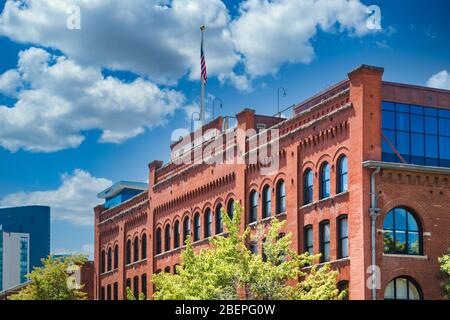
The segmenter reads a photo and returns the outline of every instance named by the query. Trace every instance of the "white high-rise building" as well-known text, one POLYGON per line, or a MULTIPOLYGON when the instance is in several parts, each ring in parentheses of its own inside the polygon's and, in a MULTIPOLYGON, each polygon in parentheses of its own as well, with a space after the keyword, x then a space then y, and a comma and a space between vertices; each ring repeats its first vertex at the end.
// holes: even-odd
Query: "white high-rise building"
POLYGON ((0 291, 9 289, 27 281, 26 275, 30 272, 30 235, 26 233, 17 233, 2 231, 1 226, 0 227, 0 291))

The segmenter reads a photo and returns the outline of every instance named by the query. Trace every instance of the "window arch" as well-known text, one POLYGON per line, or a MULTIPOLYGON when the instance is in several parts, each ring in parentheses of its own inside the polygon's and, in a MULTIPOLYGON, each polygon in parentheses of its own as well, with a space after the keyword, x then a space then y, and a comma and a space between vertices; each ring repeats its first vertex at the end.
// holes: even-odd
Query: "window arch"
POLYGON ((386 286, 384 294, 384 299, 389 300, 422 300, 423 298, 422 292, 419 286, 416 281, 409 277, 402 276, 394 279, 386 286))
POLYGON ((167 252, 171 250, 171 233, 170 226, 168 223, 165 227, 164 235, 165 239, 165 247, 164 245, 165 252, 167 252))
POLYGON ((347 192, 348 188, 348 158, 344 155, 338 159, 337 166, 337 179, 336 183, 337 189, 337 193, 347 192))
POLYGON ((157 254, 161 254, 162 252, 162 239, 161 228, 157 228, 156 233, 156 252, 157 254))
POLYGON ((266 185, 263 190, 262 197, 262 201, 263 205, 262 208, 262 217, 263 219, 267 218, 271 216, 271 189, 269 185, 266 185))
POLYGON ((200 214, 197 212, 194 216, 194 242, 200 240, 201 232, 200 214))
POLYGON ((235 203, 234 199, 230 199, 228 202, 227 206, 227 210, 228 216, 231 218, 229 219, 233 219, 234 213, 235 203))
POLYGON ((320 199, 324 199, 330 197, 330 166, 328 162, 326 162, 322 164, 320 171, 320 199))
POLYGON ((126 249, 126 264, 130 264, 131 262, 131 240, 129 239, 127 240, 126 249))
POLYGON ((401 254, 418 255, 422 254, 422 237, 423 237, 420 224, 413 213, 409 210, 398 206, 387 213, 384 219, 383 230, 384 252, 389 253, 401 254))
POLYGON ((119 263, 119 247, 116 243, 114 250, 114 269, 118 269, 119 263))
POLYGON ((178 220, 176 220, 174 224, 174 248, 178 248, 180 245, 180 224, 178 220))
POLYGON ((104 273, 106 270, 106 254, 105 250, 102 250, 101 253, 101 273, 104 273))
POLYGON ((303 179, 304 190, 303 201, 304 206, 313 202, 313 172, 311 169, 307 169, 304 174, 303 179))
POLYGON ((136 236, 134 240, 134 247, 133 245, 134 253, 134 262, 140 261, 139 260, 139 238, 136 236))
POLYGON ((112 270, 112 249, 110 248, 108 249, 107 260, 107 270, 110 271, 112 270))
POLYGON ((145 233, 142 235, 141 244, 141 259, 146 259, 147 253, 147 237, 145 233))
POLYGON ((204 238, 207 238, 212 236, 212 220, 211 209, 209 208, 207 208, 205 212, 204 219, 204 238))
POLYGON ((258 217, 257 218, 258 212, 258 193, 254 190, 250 192, 249 201, 250 206, 249 215, 249 223, 252 223, 257 221, 258 217))
POLYGON ((190 234, 190 220, 188 216, 184 218, 183 225, 183 245, 184 245, 187 239, 190 234))
POLYGON ((222 213, 221 208, 222 210, 222 205, 219 203, 216 207, 216 215, 215 219, 216 223, 216 234, 220 234, 223 233, 223 224, 222 213))
POLYGON ((166 273, 170 273, 170 266, 166 266, 168 267, 165 267, 164 272, 166 273))
POLYGON ((276 209, 276 214, 280 214, 286 212, 286 195, 285 184, 284 180, 280 180, 277 184, 276 191, 276 205, 277 211, 276 209))

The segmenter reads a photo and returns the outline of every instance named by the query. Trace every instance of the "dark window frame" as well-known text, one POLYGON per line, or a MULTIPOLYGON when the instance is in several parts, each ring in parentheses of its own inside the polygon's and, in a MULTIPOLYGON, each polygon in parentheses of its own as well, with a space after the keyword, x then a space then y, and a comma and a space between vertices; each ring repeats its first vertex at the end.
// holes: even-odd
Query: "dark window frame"
POLYGON ((198 211, 194 216, 194 225, 193 240, 194 242, 202 240, 201 239, 201 221, 200 214, 198 211))
POLYGON ((263 219, 267 218, 271 216, 271 191, 272 191, 270 186, 269 185, 265 185, 263 189, 262 196, 262 217, 263 219))
POLYGON ((313 224, 312 226, 311 224, 304 227, 304 248, 305 252, 309 252, 312 256, 314 253, 314 231, 313 224), (310 231, 312 234, 311 244, 310 242, 309 244, 308 234, 310 231))
POLYGON ((320 200, 330 198, 331 194, 331 167, 329 163, 325 162, 321 165, 320 170, 319 178, 320 182, 320 200), (328 191, 328 194, 326 194, 326 191, 328 191), (327 171, 328 173, 328 179, 327 176, 327 171))
POLYGON ((187 238, 191 235, 191 223, 190 218, 191 217, 187 216, 183 219, 183 245, 187 244, 186 243, 187 238))
POLYGON ((174 224, 174 249, 176 249, 180 247, 180 238, 181 234, 180 229, 180 224, 179 220, 176 220, 174 224))
POLYGON ((286 213, 287 208, 286 207, 286 185, 284 180, 282 179, 281 179, 277 182, 276 187, 276 213, 277 215, 281 214, 286 213))
POLYGON ((423 239, 423 231, 422 224, 416 213, 406 207, 400 206, 393 208, 386 213, 383 220, 383 241, 385 238, 385 233, 393 233, 393 241, 395 248, 394 250, 386 250, 386 245, 383 246, 383 253, 390 254, 395 254, 415 256, 420 256, 424 254, 423 239), (409 244, 409 234, 417 234, 418 238, 418 253, 412 253, 408 252, 409 244), (405 229, 403 230, 396 228, 396 217, 397 215, 396 210, 405 210, 405 229), (401 251, 397 250, 396 242, 397 238, 397 233, 401 232, 405 232, 405 250, 401 251), (413 218, 417 226, 418 230, 409 230, 408 220, 408 213, 413 218), (392 225, 393 225, 392 229, 385 228, 385 223, 387 219, 390 214, 392 214, 392 225))
POLYGON ((319 225, 319 244, 321 256, 320 259, 321 262, 329 262, 331 259, 331 228, 330 221, 328 220, 323 220, 319 225), (328 240, 326 242, 324 238, 325 234, 325 227, 328 226, 329 236, 328 240), (328 259, 325 255, 325 249, 328 244, 328 250, 329 254, 328 259))
POLYGON ((139 239, 137 236, 134 238, 133 245, 133 262, 138 262, 139 260, 139 239))
POLYGON ((220 234, 224 232, 223 227, 222 209, 223 207, 221 203, 217 204, 215 212, 216 230, 216 235, 220 234))
POLYGON ((169 252, 171 249, 171 228, 170 224, 167 224, 164 229, 164 250, 165 252, 169 252))
POLYGON ((306 205, 313 203, 314 199, 314 178, 313 169, 309 168, 305 170, 303 177, 303 204, 306 205), (310 175, 312 177, 312 181, 310 185, 309 183, 309 179, 310 175))
POLYGON ((257 222, 258 218, 258 194, 256 190, 252 190, 250 193, 249 198, 249 223, 252 223, 257 222))
POLYGON ((204 237, 205 239, 211 237, 212 235, 213 230, 212 229, 212 223, 213 225, 211 209, 209 208, 208 207, 205 211, 204 218, 204 237))
POLYGON ((342 155, 338 158, 337 167, 337 173, 336 188, 337 188, 336 192, 337 194, 342 193, 348 191, 348 158, 346 155, 342 155), (343 181, 344 177, 347 179, 347 183, 344 189, 343 182, 343 181), (345 159, 347 166, 346 164, 345 172, 343 166, 343 165, 345 159))
POLYGON ((156 248, 156 254, 161 254, 162 252, 162 231, 160 227, 158 227, 156 231, 156 239, 155 244, 156 248))
POLYGON ((132 260, 132 253, 131 255, 132 247, 131 249, 132 244, 131 243, 131 239, 128 239, 126 243, 126 264, 131 264, 132 260))
POLYGON ((349 257, 349 246, 348 225, 348 215, 342 215, 338 217, 337 222, 337 238, 338 244, 337 249, 338 259, 341 259, 349 257), (341 229, 343 221, 346 221, 347 225, 346 236, 342 235, 342 231, 341 229), (343 251, 343 246, 344 240, 347 240, 347 246, 346 250, 348 254, 344 256, 343 251))

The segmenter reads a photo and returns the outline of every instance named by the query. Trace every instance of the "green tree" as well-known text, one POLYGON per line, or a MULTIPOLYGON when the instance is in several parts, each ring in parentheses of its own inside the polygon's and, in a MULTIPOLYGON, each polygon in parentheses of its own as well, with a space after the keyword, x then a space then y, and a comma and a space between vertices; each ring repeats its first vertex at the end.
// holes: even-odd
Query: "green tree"
MULTIPOLYGON (((136 298, 132 291, 131 291, 130 287, 126 287, 126 294, 127 300, 134 301, 136 300, 136 298)), ((138 300, 141 301, 146 300, 145 294, 141 292, 138 297, 138 300)))
POLYGON ((68 257, 60 257, 56 258, 52 256, 42 260, 42 267, 35 267, 34 270, 26 276, 30 282, 27 286, 18 293, 10 297, 10 300, 86 300, 86 294, 79 288, 75 288, 71 285, 70 270, 75 266, 81 266, 87 261, 87 257, 82 255, 75 255, 68 257))
POLYGON ((186 248, 182 253, 182 264, 177 267, 177 274, 160 273, 152 276, 156 291, 153 297, 158 300, 178 300, 245 299, 269 299, 273 300, 282 299, 342 299, 346 293, 340 293, 336 285, 337 272, 331 270, 330 265, 324 265, 319 268, 312 265, 319 257, 306 254, 298 255, 291 247, 291 234, 281 235, 284 224, 274 217, 266 231, 262 226, 256 234, 256 239, 250 239, 250 228, 240 233, 240 226, 242 211, 240 205, 236 204, 232 220, 222 209, 223 222, 227 232, 225 236, 220 236, 210 239, 211 247, 195 252, 189 238, 186 244, 186 248), (260 254, 254 254, 247 248, 248 240, 254 240, 259 241, 263 239, 264 256, 260 254))
POLYGON ((446 282, 444 285, 444 290, 446 295, 450 298, 450 249, 449 249, 446 254, 445 254, 441 257, 438 259, 440 264, 440 269, 445 276, 446 280, 446 282))

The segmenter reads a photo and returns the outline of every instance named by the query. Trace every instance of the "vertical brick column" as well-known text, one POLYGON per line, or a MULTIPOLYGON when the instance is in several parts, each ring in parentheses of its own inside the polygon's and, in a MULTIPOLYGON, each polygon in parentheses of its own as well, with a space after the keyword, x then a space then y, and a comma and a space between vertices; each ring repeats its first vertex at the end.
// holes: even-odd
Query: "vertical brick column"
POLYGON ((371 292, 366 283, 370 274, 366 273, 367 269, 371 264, 371 232, 369 211, 370 201, 370 171, 362 168, 362 162, 368 159, 379 160, 381 156, 381 90, 383 69, 363 65, 349 73, 350 85, 350 100, 353 104, 354 114, 349 120, 350 130, 350 143, 353 151, 349 157, 349 185, 350 201, 349 224, 349 247, 351 260, 350 273, 350 299, 371 299, 371 292))

